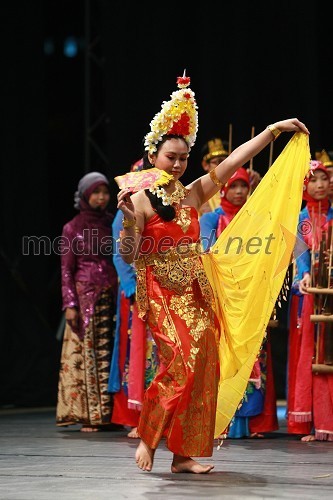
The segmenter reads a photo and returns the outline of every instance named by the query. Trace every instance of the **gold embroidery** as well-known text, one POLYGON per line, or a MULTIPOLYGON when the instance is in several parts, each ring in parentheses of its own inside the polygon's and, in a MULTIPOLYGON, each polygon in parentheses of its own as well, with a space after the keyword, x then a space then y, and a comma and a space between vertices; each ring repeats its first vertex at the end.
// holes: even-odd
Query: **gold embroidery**
POLYGON ((168 306, 165 298, 161 297, 164 312, 166 316, 165 316, 162 327, 162 332, 172 340, 176 344, 179 351, 174 359, 174 354, 175 350, 173 348, 172 351, 173 355, 168 364, 168 372, 177 383, 181 386, 186 384, 187 376, 187 372, 185 366, 186 357, 183 351, 182 343, 180 339, 168 306))
POLYGON ((138 310, 138 316, 142 319, 145 315, 149 308, 147 291, 146 272, 146 266, 136 268, 136 273, 137 284, 136 291, 136 298, 138 310))
POLYGON ((182 387, 186 385, 187 377, 187 375, 184 363, 182 357, 180 353, 177 353, 174 359, 174 362, 169 366, 168 371, 170 375, 171 375, 173 379, 178 385, 178 386, 182 387))
POLYGON ((154 391, 147 390, 147 395, 140 419, 139 428, 140 436, 152 447, 157 447, 162 435, 174 441, 180 427, 184 439, 174 445, 178 454, 185 456, 211 456, 213 439, 214 425, 216 414, 216 402, 218 382, 218 353, 215 340, 214 315, 212 308, 207 306, 200 294, 199 286, 195 286, 193 293, 186 293, 191 311, 196 307, 197 312, 188 314, 181 297, 174 294, 168 294, 168 297, 158 297, 150 299, 149 324, 157 325, 152 331, 159 351, 160 363, 159 375, 152 383, 154 391), (193 335, 198 320, 204 311, 204 320, 200 323, 203 329, 202 333, 195 332, 196 341, 193 335), (172 297, 176 297, 173 303, 176 307, 170 308, 172 297), (177 404, 177 412, 172 412, 173 404, 177 404), (188 328, 187 321, 193 326, 188 328), (175 337, 175 343, 169 339, 175 337), (171 336, 166 329, 172 331, 171 336))
POLYGON ((180 208, 182 209, 178 210, 176 216, 174 220, 181 228, 184 233, 186 233, 191 224, 191 208, 180 208))
POLYGON ((189 333, 195 341, 191 345, 190 354, 187 363, 188 366, 192 372, 195 370, 196 357, 199 351, 198 347, 200 340, 207 332, 212 330, 211 324, 212 320, 210 313, 210 309, 207 311, 200 307, 194 299, 193 294, 188 293, 181 296, 176 295, 171 298, 169 308, 175 312, 186 324, 189 329, 189 333))
POLYGON ((194 372, 195 368, 195 365, 196 357, 199 351, 199 348, 195 347, 192 344, 190 351, 190 357, 187 363, 192 372, 194 372))
POLYGON ((150 325, 154 326, 154 327, 158 325, 158 321, 162 307, 161 305, 152 299, 151 299, 150 303, 151 313, 149 317, 149 321, 150 325))
POLYGON ((166 253, 155 253, 139 258, 136 262, 137 270, 145 266, 153 266, 153 274, 157 279, 160 285, 179 294, 183 294, 197 276, 199 268, 203 269, 203 265, 200 259, 198 259, 198 255, 201 251, 200 243, 185 245, 170 248, 166 253))
POLYGON ((206 302, 214 307, 214 299, 211 287, 207 277, 201 260, 199 256, 201 252, 201 244, 199 242, 187 245, 181 245, 170 248, 166 253, 154 253, 141 257, 135 261, 135 265, 137 272, 137 301, 139 317, 143 318, 149 307, 147 292, 146 277, 146 266, 152 266, 152 270, 153 274, 161 286, 174 291, 180 295, 184 295, 187 289, 192 286, 193 280, 198 280, 199 285, 203 296, 206 302))
POLYGON ((159 345, 160 363, 164 366, 169 366, 172 361, 174 357, 174 352, 171 346, 165 343, 160 342, 159 345))
POLYGON ((162 330, 165 335, 169 337, 172 342, 176 343, 176 339, 175 335, 174 330, 171 326, 169 320, 167 316, 164 319, 162 326, 162 330))
POLYGON ((210 456, 209 445, 213 439, 213 434, 210 427, 215 420, 216 407, 212 402, 216 401, 218 382, 218 377, 216 372, 217 354, 216 348, 213 341, 213 333, 211 329, 205 333, 208 335, 205 345, 200 344, 199 351, 196 356, 196 362, 195 371, 197 376, 193 378, 193 383, 191 403, 187 405, 186 409, 178 418, 182 427, 184 438, 181 449, 179 453, 185 456, 199 456, 194 454, 194 450, 202 450, 200 456, 210 456), (197 433, 197 422, 201 421, 201 432, 197 433), (208 364, 203 361, 207 359, 211 360, 208 364))
POLYGON ((197 303, 194 300, 192 294, 187 293, 181 296, 172 296, 170 303, 170 309, 175 311, 176 314, 186 322, 186 326, 190 328, 190 334, 196 342, 200 339, 203 334, 204 330, 210 326, 210 322, 208 318, 207 312, 200 308, 198 309, 197 303))
POLYGON ((202 264, 202 268, 197 269, 197 277, 198 281, 203 297, 208 304, 214 309, 215 309, 215 301, 211 286, 204 269, 202 264))
POLYGON ((190 286, 195 278, 195 270, 191 259, 185 259, 174 262, 166 262, 161 265, 155 265, 153 273, 162 287, 172 290, 179 294, 184 293, 186 289, 190 286))

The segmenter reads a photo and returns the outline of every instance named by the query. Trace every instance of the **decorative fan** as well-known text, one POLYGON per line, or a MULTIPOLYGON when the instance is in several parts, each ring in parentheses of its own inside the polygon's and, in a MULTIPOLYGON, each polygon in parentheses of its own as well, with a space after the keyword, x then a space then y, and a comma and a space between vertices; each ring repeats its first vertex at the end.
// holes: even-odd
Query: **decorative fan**
POLYGON ((151 168, 151 169, 134 172, 130 172, 120 176, 114 178, 120 189, 128 188, 133 193, 143 189, 147 189, 168 184, 172 180, 174 179, 173 176, 164 171, 157 168, 151 168))

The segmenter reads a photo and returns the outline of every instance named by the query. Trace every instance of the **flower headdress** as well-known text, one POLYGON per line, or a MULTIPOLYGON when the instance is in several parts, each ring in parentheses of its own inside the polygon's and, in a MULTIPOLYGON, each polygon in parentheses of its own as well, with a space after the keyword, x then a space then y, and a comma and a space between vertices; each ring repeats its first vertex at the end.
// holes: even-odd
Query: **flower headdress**
POLYGON ((145 137, 145 148, 149 153, 153 153, 157 151, 157 143, 162 140, 163 136, 167 134, 182 135, 191 148, 195 144, 198 127, 198 119, 197 106, 194 92, 188 87, 190 83, 190 78, 186 76, 184 70, 184 75, 177 78, 177 83, 179 90, 172 92, 170 101, 164 101, 160 112, 156 114, 150 124, 151 131, 145 137))

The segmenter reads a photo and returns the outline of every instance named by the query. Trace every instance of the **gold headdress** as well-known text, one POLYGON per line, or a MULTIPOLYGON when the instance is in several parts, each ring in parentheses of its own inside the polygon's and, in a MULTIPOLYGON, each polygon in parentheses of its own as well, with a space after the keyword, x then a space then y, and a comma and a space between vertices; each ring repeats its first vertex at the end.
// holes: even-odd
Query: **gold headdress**
POLYGON ((222 140, 219 138, 216 138, 209 140, 207 144, 207 153, 203 156, 203 160, 205 161, 209 161, 213 158, 221 156, 227 156, 229 155, 228 151, 225 150, 222 140))
POLYGON ((162 140, 163 136, 173 134, 183 136, 190 148, 194 145, 196 138, 198 127, 198 119, 197 106, 194 92, 188 87, 190 83, 190 78, 186 76, 184 70, 184 75, 177 78, 177 83, 179 90, 172 92, 170 101, 164 101, 160 112, 156 114, 150 124, 151 131, 145 137, 145 148, 149 153, 153 153, 157 151, 157 143, 162 140))
POLYGON ((325 167, 331 167, 333 166, 333 162, 328 154, 324 148, 321 152, 316 152, 315 155, 316 160, 320 161, 325 167))

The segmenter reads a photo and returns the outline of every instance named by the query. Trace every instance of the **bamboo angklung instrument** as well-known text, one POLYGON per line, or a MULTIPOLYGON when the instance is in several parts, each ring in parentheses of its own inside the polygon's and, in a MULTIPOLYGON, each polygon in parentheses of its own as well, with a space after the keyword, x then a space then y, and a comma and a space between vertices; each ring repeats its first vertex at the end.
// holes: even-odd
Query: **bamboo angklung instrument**
POLYGON ((268 169, 270 168, 273 162, 273 147, 274 141, 271 141, 270 146, 269 154, 269 158, 268 169))
MULTIPOLYGON (((316 288, 323 288, 323 266, 325 255, 325 233, 321 231, 321 227, 317 227, 317 221, 312 211, 312 221, 313 225, 312 232, 312 252, 313 256, 312 261, 313 261, 312 268, 313 272, 312 275, 313 277, 311 281, 314 283, 316 288), (320 235, 318 241, 318 235, 320 235)), ((315 323, 315 341, 316 353, 315 358, 316 364, 322 364, 324 357, 324 326, 321 322, 315 323)), ((322 294, 319 293, 314 295, 314 311, 318 314, 323 314, 324 298, 322 294)), ((319 215, 318 220, 321 221, 321 204, 319 201, 319 215)))
MULTIPOLYGON (((251 140, 254 137, 255 133, 255 128, 256 127, 252 126, 251 131, 251 140)), ((253 169, 253 156, 250 161, 249 168, 251 172, 253 169)))
POLYGON ((232 125, 230 122, 229 127, 229 132, 228 147, 228 151, 229 155, 231 154, 232 150, 232 125))
MULTIPOLYGON (((317 274, 317 278, 315 283, 316 287, 321 288, 326 288, 328 283, 327 278, 327 271, 325 262, 326 260, 327 239, 327 235, 326 231, 322 230, 321 227, 316 228, 316 233, 320 234, 319 248, 318 263, 317 274)), ((321 202, 319 202, 319 220, 321 220, 322 211, 321 210, 321 202)))
POLYGON ((315 260, 315 253, 316 249, 315 248, 314 235, 316 231, 316 225, 314 217, 314 212, 312 208, 312 212, 310 218, 312 222, 312 231, 311 250, 311 283, 313 283, 315 287, 317 279, 316 281, 315 269, 316 265, 315 260))
POLYGON ((333 229, 331 221, 330 221, 328 229, 328 241, 327 246, 329 254, 328 255, 329 260, 328 265, 328 271, 327 276, 328 288, 332 288, 333 284, 331 274, 332 276, 332 258, 333 248, 332 231, 333 229))
MULTIPOLYGON (((251 179, 251 173, 253 170, 253 156, 250 160, 249 166, 250 182, 250 188, 248 193, 248 197, 250 196, 252 192, 251 179)), ((252 126, 251 131, 251 140, 254 137, 255 133, 255 128, 256 127, 252 126)))
MULTIPOLYGON (((323 361, 325 365, 333 365, 333 322, 328 322, 324 324, 324 359, 323 361)), ((332 224, 329 224, 327 238, 328 259, 327 274, 326 273, 327 288, 332 288, 332 280, 331 276, 332 266, 332 224)), ((333 295, 331 294, 325 296, 326 309, 323 313, 332 316, 333 312, 333 295)))
MULTIPOLYGON (((311 315, 311 321, 315 323, 315 333, 316 337, 315 352, 315 359, 311 369, 315 373, 333 373, 333 310, 332 265, 332 251, 333 247, 332 234, 332 224, 329 224, 327 231, 323 231, 321 236, 318 263, 318 268, 314 267, 314 278, 315 288, 309 288, 309 292, 315 294, 314 301, 315 314, 311 315)), ((312 247, 311 256, 311 261, 315 265, 315 249, 312 247)), ((314 231, 318 228, 313 227, 314 231)))

